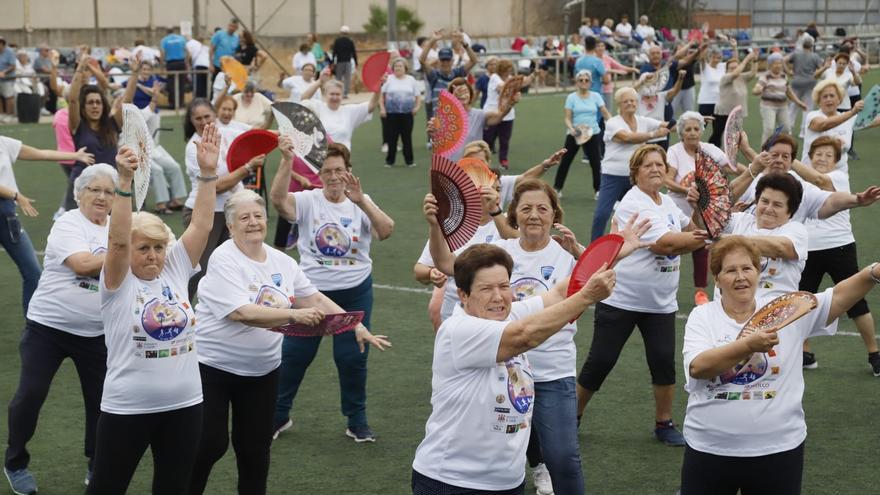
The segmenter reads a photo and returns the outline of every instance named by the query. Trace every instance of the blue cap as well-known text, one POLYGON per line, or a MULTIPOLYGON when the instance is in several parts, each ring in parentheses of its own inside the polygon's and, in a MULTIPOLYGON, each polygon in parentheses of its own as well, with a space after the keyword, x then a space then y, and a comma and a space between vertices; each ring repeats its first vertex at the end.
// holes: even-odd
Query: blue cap
POLYGON ((443 48, 439 50, 438 55, 438 59, 441 60, 452 60, 453 58, 453 52, 451 48, 443 48))

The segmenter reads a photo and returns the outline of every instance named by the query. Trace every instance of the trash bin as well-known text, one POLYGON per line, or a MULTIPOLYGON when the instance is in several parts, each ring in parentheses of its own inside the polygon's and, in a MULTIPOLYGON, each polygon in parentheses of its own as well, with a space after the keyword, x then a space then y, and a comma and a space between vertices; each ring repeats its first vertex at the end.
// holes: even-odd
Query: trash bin
POLYGON ((41 97, 36 94, 32 94, 18 93, 16 101, 16 106, 19 123, 34 123, 39 122, 41 106, 41 97))

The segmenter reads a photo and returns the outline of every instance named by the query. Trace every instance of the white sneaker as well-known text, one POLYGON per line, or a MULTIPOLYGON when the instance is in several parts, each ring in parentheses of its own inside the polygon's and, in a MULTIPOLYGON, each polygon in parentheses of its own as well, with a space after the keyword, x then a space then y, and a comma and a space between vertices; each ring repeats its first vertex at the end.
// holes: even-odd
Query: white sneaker
POLYGON ((40 112, 41 116, 48 116, 52 115, 46 108, 42 108, 40 112))
POLYGON ((532 469, 533 479, 534 486, 535 486, 537 495, 554 495, 551 478, 548 470, 545 464, 542 463, 532 469))
POLYGON ((383 153, 387 153, 389 148, 387 143, 383 143, 382 147, 381 148, 381 152, 383 153))

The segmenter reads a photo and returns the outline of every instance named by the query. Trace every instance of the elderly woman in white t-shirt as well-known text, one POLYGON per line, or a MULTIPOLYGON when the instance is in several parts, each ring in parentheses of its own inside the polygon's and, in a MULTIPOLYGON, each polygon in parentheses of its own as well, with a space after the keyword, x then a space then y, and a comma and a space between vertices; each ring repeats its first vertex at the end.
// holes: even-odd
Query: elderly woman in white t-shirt
MULTIPOLYGON (((302 99, 302 95, 309 86, 314 82, 317 71, 315 64, 308 62, 303 65, 298 74, 289 77, 282 80, 280 86, 289 91, 288 101, 299 103, 302 99)), ((311 98, 315 100, 322 100, 321 90, 317 89, 313 94, 311 98)))
POLYGON ((25 445, 34 435, 41 407, 48 394, 51 383, 62 362, 69 357, 74 363, 82 386, 85 416, 85 454, 88 459, 88 474, 92 471, 95 448, 95 433, 106 366, 107 356, 98 290, 98 278, 107 248, 108 218, 118 180, 116 170, 108 164, 97 164, 86 168, 74 183, 74 194, 79 208, 67 211, 53 223, 47 240, 44 267, 39 284, 29 304, 25 326, 19 346, 21 369, 19 385, 9 405, 9 435, 4 468, 14 491, 27 494, 25 484, 29 482, 37 487, 28 468, 30 457, 25 445))
MULTIPOLYGON (((299 229, 298 248, 301 268, 317 289, 347 311, 364 311, 363 325, 370 329, 373 298, 371 246, 373 240, 383 241, 394 231, 394 221, 363 191, 360 179, 353 175, 349 149, 335 141, 328 146, 327 156, 319 171, 324 188, 289 193, 290 172, 294 155, 291 148, 284 148, 281 163, 272 183, 270 197, 281 218, 296 224, 299 229)), ((334 358, 339 376, 343 416, 347 417, 346 435, 358 442, 375 442, 375 435, 367 423, 366 404, 367 350, 359 333, 346 332, 333 336, 334 358)), ((291 427, 289 411, 307 369, 317 353, 321 342, 321 337, 300 337, 286 336, 283 343, 281 372, 275 416, 274 429, 276 434, 291 427)))
POLYGON ((256 84, 252 81, 248 81, 241 93, 233 95, 237 105, 235 112, 235 120, 257 129, 265 129, 269 128, 273 120, 273 114, 271 110, 271 100, 257 90, 256 84))
POLYGON ((300 102, 316 113, 324 127, 326 132, 332 141, 343 145, 350 150, 353 133, 355 129, 372 118, 372 113, 379 105, 381 91, 374 92, 370 100, 366 102, 343 104, 343 83, 333 78, 328 68, 321 72, 319 78, 303 91, 300 102), (317 90, 323 90, 324 101, 316 101, 311 99, 317 90))
POLYGON ((214 125, 207 125, 203 130, 197 153, 200 172, 196 179, 200 183, 191 222, 176 243, 169 227, 153 214, 142 212, 131 215, 132 180, 139 164, 136 152, 124 145, 117 156, 119 184, 116 188, 109 225, 108 249, 98 284, 101 298, 101 313, 107 348, 107 369, 98 421, 94 473, 88 486, 88 494, 124 493, 145 451, 150 448, 153 455, 153 493, 182 494, 188 491, 188 479, 197 453, 202 423, 202 393, 196 352, 195 315, 186 293, 187 281, 194 274, 211 232, 216 191, 220 136, 214 125))
POLYGON ((705 232, 695 230, 693 223, 662 190, 667 172, 666 153, 659 145, 642 145, 632 155, 629 166, 631 180, 634 186, 627 192, 616 209, 615 219, 620 226, 634 215, 641 221, 649 220, 650 229, 640 240, 652 243, 648 249, 640 250, 617 264, 618 283, 611 297, 596 306, 594 332, 589 353, 578 378, 578 416, 582 415, 584 409, 611 371, 634 328, 638 326, 645 344, 645 352, 651 374, 655 404, 655 420, 654 437, 668 446, 683 446, 684 440, 672 422, 672 406, 675 384, 675 314, 678 308, 676 297, 679 285, 680 256, 705 246, 705 232))
POLYGON ((685 388, 689 395, 683 433, 687 441, 682 470, 681 495, 730 493, 771 494, 800 494, 801 488, 806 427, 802 405, 804 386, 802 366, 801 341, 809 336, 835 334, 838 318, 880 282, 880 268, 875 263, 819 294, 816 309, 781 330, 742 332, 743 326, 770 299, 758 296, 761 253, 747 237, 731 236, 713 245, 710 266, 721 297, 692 311, 685 326, 683 364, 687 379, 685 388))
POLYGON ((639 95, 632 87, 626 87, 616 90, 615 99, 619 113, 607 121, 603 137, 606 148, 601 168, 602 172, 598 200, 592 224, 591 241, 604 234, 607 222, 611 215, 615 203, 621 200, 630 188, 629 165, 631 156, 639 146, 650 140, 669 135, 668 123, 637 115, 639 95))
MULTIPOLYGON (((229 411, 232 410, 232 441, 237 461, 239 492, 257 495, 265 494, 269 465, 272 428, 281 362, 282 334, 266 330, 290 323, 316 325, 328 313, 340 313, 345 311, 318 291, 311 283, 296 261, 283 252, 266 246, 267 214, 263 198, 253 191, 242 190, 227 198, 224 211, 232 237, 212 253, 209 271, 200 283, 196 313, 199 324, 197 332, 199 365, 204 399, 204 418, 198 455, 190 480, 189 494, 196 495, 204 492, 212 467, 227 451, 229 440, 229 411)), ((355 331, 359 338, 381 349, 389 343, 381 336, 372 336, 362 324, 355 331)), ((293 144, 287 137, 278 144, 286 150, 293 144)))
MULTIPOLYGON (((229 145, 241 131, 226 129, 216 125, 220 140, 220 162, 217 168, 218 180, 216 186, 217 193, 211 235, 203 252, 199 272, 190 279, 188 289, 190 297, 194 295, 199 281, 204 274, 210 255, 214 249, 228 239, 228 232, 223 211, 223 206, 227 197, 232 193, 242 189, 241 181, 252 175, 256 169, 263 166, 264 155, 259 155, 242 167, 230 173, 226 164, 226 154, 229 145)), ((208 124, 216 124, 217 116, 213 107, 207 99, 195 98, 188 105, 183 124, 184 137, 187 142, 185 149, 185 166, 192 187, 183 209, 183 223, 186 228, 191 221, 200 183, 197 179, 200 172, 200 166, 197 159, 197 147, 202 138, 203 131, 208 124)))
MULTIPOLYGON (((693 111, 687 111, 681 115, 676 125, 681 141, 671 146, 667 152, 668 168, 665 184, 671 199, 689 218, 694 210, 687 200, 687 192, 694 179, 696 153, 699 149, 718 162, 723 167, 729 165, 729 160, 726 154, 713 144, 701 142, 701 137, 705 128, 703 115, 693 111)), ((694 266, 693 272, 694 290, 694 304, 705 304, 709 299, 706 290, 708 283, 708 252, 704 247, 691 253, 694 266)))
MULTIPOLYGON (((478 244, 468 248, 455 259, 454 268, 461 304, 439 330, 435 338, 432 387, 432 412, 427 421, 425 437, 417 449, 413 463, 412 490, 414 495, 445 493, 480 493, 523 494, 524 460, 531 430, 532 423, 532 404, 537 397, 528 351, 552 338, 589 305, 605 298, 614 286, 614 271, 600 270, 577 294, 565 299, 568 277, 560 277, 559 282, 538 296, 515 302, 511 284, 514 262, 510 255, 498 245, 478 244)), ((429 225, 432 246, 445 243, 436 217, 437 206, 428 195, 423 210, 429 225)))
POLYGON ((713 117, 716 103, 718 103, 720 96, 720 85, 721 79, 726 73, 726 66, 722 61, 722 54, 720 49, 716 46, 708 47, 708 45, 704 45, 700 48, 703 53, 701 61, 700 72, 701 79, 699 92, 697 98, 698 110, 701 115, 708 117, 713 117))

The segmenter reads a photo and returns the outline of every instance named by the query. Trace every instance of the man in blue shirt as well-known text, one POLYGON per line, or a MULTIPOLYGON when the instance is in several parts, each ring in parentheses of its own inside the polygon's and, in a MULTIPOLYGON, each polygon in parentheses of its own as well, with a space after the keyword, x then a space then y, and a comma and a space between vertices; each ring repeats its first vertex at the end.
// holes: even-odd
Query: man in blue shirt
POLYGON ((8 47, 5 39, 0 36, 0 95, 5 105, 5 115, 1 119, 10 122, 14 121, 15 117, 15 86, 16 58, 14 51, 8 47))
POLYGON ((575 73, 585 70, 591 71, 592 81, 590 91, 595 92, 601 96, 602 92, 602 84, 610 81, 610 74, 606 74, 606 69, 601 59, 596 56, 595 51, 597 42, 595 37, 589 36, 584 39, 585 52, 582 56, 578 58, 575 64, 575 73))
MULTIPOLYGON (((183 71, 188 70, 186 44, 186 39, 173 28, 169 28, 165 37, 160 42, 162 58, 165 62, 165 67, 167 71, 183 71)), ((183 106, 184 89, 182 83, 182 74, 173 75, 169 74, 167 77, 167 82, 168 98, 172 108, 177 108, 183 106)))
POLYGON ((221 71, 221 65, 220 61, 222 56, 234 56, 239 46, 239 37, 236 33, 239 26, 238 19, 232 18, 227 26, 226 31, 218 31, 213 35, 211 39, 210 56, 212 63, 215 76, 221 71))

